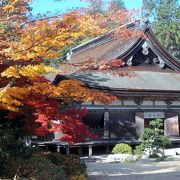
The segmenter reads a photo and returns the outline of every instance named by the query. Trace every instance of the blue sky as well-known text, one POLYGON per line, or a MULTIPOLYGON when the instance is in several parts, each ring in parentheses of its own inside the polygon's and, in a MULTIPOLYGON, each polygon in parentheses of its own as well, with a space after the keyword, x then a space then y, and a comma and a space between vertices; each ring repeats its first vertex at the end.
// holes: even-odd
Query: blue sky
MULTIPOLYGON (((69 9, 80 7, 84 7, 87 5, 79 0, 58 0, 60 1, 52 0, 33 0, 33 2, 31 6, 33 7, 32 15, 37 15, 38 13, 43 14, 47 12, 50 12, 50 14, 53 14, 57 12, 62 12, 62 13, 68 10, 69 9)), ((124 0, 125 4, 128 9, 136 8, 140 8, 141 6, 142 0, 124 0)))

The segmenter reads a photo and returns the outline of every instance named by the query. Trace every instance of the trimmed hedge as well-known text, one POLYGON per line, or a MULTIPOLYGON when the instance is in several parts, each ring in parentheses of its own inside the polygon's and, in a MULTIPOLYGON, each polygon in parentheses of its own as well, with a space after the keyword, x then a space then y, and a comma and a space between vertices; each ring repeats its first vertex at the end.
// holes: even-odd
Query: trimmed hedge
POLYGON ((122 143, 120 144, 116 144, 112 151, 113 154, 132 154, 132 150, 131 146, 130 146, 127 144, 122 143))

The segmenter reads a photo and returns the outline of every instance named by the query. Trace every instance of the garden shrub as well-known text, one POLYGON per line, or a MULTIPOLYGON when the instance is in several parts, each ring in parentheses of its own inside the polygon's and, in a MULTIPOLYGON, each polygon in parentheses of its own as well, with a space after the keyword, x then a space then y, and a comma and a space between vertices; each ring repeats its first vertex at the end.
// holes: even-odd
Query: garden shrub
MULTIPOLYGON (((27 167, 27 172, 30 171, 29 175, 30 174, 32 174, 31 168, 29 168, 29 167, 24 160, 18 158, 12 157, 14 158, 9 159, 6 164, 5 166, 5 163, 1 169, 0 174, 0 180, 1 178, 4 179, 13 179, 13 178, 15 175, 19 166, 20 163, 22 167, 28 166, 27 167)), ((19 172, 21 171, 19 168, 19 172)))
POLYGON ((139 146, 136 146, 133 152, 134 154, 140 156, 145 155, 145 153, 143 148, 140 144, 139 146))
POLYGON ((135 162, 137 159, 134 158, 133 155, 129 155, 131 156, 126 157, 124 161, 126 163, 135 162))
POLYGON ((116 144, 112 151, 112 153, 117 154, 122 154, 120 153, 125 154, 127 153, 128 154, 132 154, 132 150, 131 146, 130 146, 127 144, 122 143, 120 144, 116 144))
POLYGON ((42 180, 46 179, 57 180, 64 180, 68 179, 66 178, 64 170, 54 164, 48 159, 42 156, 35 156, 30 159, 30 165, 31 167, 34 171, 34 175, 36 179, 41 180, 42 178, 42 180))
POLYGON ((157 157, 156 160, 156 162, 165 161, 165 158, 163 157, 157 157))
POLYGON ((40 151, 36 151, 30 158, 23 159, 19 158, 13 158, 10 160, 8 162, 4 167, 2 173, 1 171, 0 179, 3 178, 8 179, 6 178, 12 179, 15 175, 18 168, 18 177, 20 178, 24 178, 42 180, 46 179, 55 180, 87 180, 86 167, 85 163, 81 162, 79 157, 75 155, 71 155, 65 156, 61 154, 57 153, 49 153, 40 151))
POLYGON ((145 128, 142 134, 141 135, 140 139, 141 141, 141 145, 140 145, 144 150, 148 150, 149 152, 149 157, 152 158, 162 157, 165 158, 165 152, 164 152, 166 145, 167 147, 170 143, 169 139, 168 137, 164 135, 164 131, 162 127, 163 127, 163 120, 161 119, 158 119, 150 121, 150 126, 149 128, 145 128))
POLYGON ((17 169, 19 169, 18 172, 17 177, 18 175, 19 179, 24 178, 42 180, 46 179, 53 180, 66 180, 67 178, 65 173, 64 170, 54 164, 48 159, 42 156, 34 156, 30 158, 25 160, 21 159, 12 159, 4 168, 2 177, 7 178, 13 179, 14 175, 15 176, 17 169))
POLYGON ((18 132, 17 128, 14 128, 14 129, 10 127, 8 129, 7 125, 8 126, 7 122, 6 124, 1 122, 0 127, 0 169, 5 163, 5 166, 12 157, 20 156, 23 153, 21 153, 24 148, 24 147, 20 139, 17 139, 17 136, 18 132))
POLYGON ((79 176, 76 175, 72 175, 74 176, 70 176, 69 179, 70 180, 87 180, 87 176, 83 175, 77 175, 79 176))
POLYGON ((74 155, 72 155, 64 156, 58 153, 52 153, 48 155, 47 155, 50 160, 56 165, 63 169, 70 180, 75 180, 75 179, 79 180, 83 179, 81 180, 88 179, 86 178, 87 176, 86 171, 86 167, 85 163, 82 162, 78 156, 74 155))

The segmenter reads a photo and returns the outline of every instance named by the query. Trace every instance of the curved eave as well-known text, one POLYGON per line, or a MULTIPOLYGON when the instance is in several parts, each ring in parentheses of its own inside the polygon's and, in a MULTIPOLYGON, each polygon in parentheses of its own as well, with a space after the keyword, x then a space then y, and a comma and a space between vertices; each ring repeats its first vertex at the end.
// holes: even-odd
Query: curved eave
MULTIPOLYGON (((170 99, 175 98, 180 99, 180 90, 169 90, 151 89, 136 89, 118 88, 111 88, 103 86, 89 85, 88 83, 84 83, 84 86, 91 89, 103 91, 103 92, 111 94, 117 96, 121 98, 124 97, 136 97, 153 98, 160 97, 163 99, 170 99)), ((65 80, 72 79, 67 76, 57 75, 53 82, 52 83, 56 85, 57 84, 62 80, 65 80)))
POLYGON ((161 44, 155 36, 151 28, 147 28, 145 32, 149 38, 149 39, 158 50, 163 56, 167 58, 167 60, 168 60, 179 69, 180 69, 180 60, 179 60, 170 54, 161 44))
POLYGON ((56 85, 61 81, 64 80, 70 80, 70 78, 69 78, 65 75, 63 75, 57 74, 53 81, 50 83, 56 85))
POLYGON ((142 43, 146 40, 144 39, 140 37, 140 39, 139 37, 136 41, 129 49, 119 56, 117 57, 120 59, 125 60, 131 56, 132 56, 133 52, 136 52, 139 48, 141 44, 144 44, 142 43))
POLYGON ((153 89, 135 89, 119 88, 111 88, 103 86, 93 86, 85 83, 85 86, 89 88, 101 90, 107 91, 122 92, 137 92, 142 93, 142 92, 157 93, 179 93, 180 95, 180 90, 169 90, 153 89))
POLYGON ((161 97, 165 99, 170 98, 170 99, 174 97, 180 99, 180 90, 157 90, 153 89, 149 90, 145 89, 125 89, 121 88, 121 89, 116 88, 112 88, 96 86, 90 86, 87 84, 85 84, 85 87, 87 87, 91 89, 94 89, 102 91, 106 93, 109 93, 116 96, 123 97, 148 97, 146 98, 155 97, 161 97))
MULTIPOLYGON (((175 70, 180 70, 180 60, 179 60, 170 54, 161 44, 155 36, 152 30, 149 26, 146 26, 143 31, 145 35, 146 35, 148 39, 157 50, 159 54, 160 54, 169 62, 176 67, 175 70)), ((141 37, 136 40, 136 41, 129 49, 119 56, 118 57, 119 59, 126 60, 130 57, 133 56, 134 52, 137 52, 146 39, 144 39, 141 37)))

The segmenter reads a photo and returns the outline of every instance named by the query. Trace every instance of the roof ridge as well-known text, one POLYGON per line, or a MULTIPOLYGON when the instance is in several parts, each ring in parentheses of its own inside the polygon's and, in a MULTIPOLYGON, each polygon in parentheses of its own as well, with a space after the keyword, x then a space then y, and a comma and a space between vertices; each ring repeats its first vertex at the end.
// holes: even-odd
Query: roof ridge
MULTIPOLYGON (((138 22, 140 22, 140 20, 134 20, 130 22, 129 22, 114 29, 110 31, 96 37, 90 40, 75 47, 71 49, 69 53, 67 53, 67 60, 70 60, 71 56, 77 51, 81 49, 83 50, 87 48, 84 48, 91 45, 95 42, 97 42, 104 39, 105 37, 106 39, 108 35, 109 35, 114 31, 119 28, 122 28, 128 26, 126 27, 130 27, 134 25, 138 22)), ((110 36, 109 39, 110 41, 110 36)))

